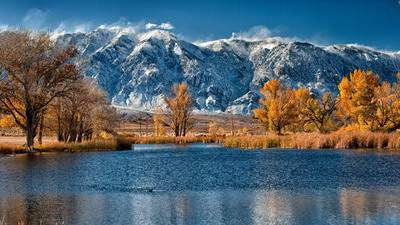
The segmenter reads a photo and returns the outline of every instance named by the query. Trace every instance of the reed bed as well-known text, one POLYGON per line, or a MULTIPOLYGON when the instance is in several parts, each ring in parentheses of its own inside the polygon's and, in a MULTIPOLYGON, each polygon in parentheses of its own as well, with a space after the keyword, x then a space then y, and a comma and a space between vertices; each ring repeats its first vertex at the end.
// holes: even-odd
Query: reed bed
POLYGON ((132 137, 125 137, 123 138, 124 140, 133 144, 179 144, 198 143, 222 143, 223 141, 223 137, 197 136, 176 137, 170 136, 134 136, 132 137))
MULTIPOLYGON (((77 152, 98 151, 102 151, 125 150, 130 150, 133 144, 129 140, 122 138, 118 137, 113 139, 101 139, 79 143, 74 143, 54 142, 48 143, 41 145, 35 147, 36 151, 41 152, 77 152)), ((13 154, 26 153, 28 152, 25 146, 21 145, 13 144, 0 144, 0 153, 5 154, 13 154)))
POLYGON ((0 153, 3 154, 13 154, 24 153, 26 150, 26 148, 21 145, 15 144, 0 144, 0 153))
POLYGON ((97 151, 101 151, 124 150, 131 150, 131 143, 123 138, 117 138, 115 139, 102 139, 90 141, 79 143, 69 143, 57 142, 46 144, 39 146, 39 151, 52 152, 59 152, 63 151, 74 152, 97 151))
MULTIPOLYGON (((206 143, 223 143, 225 147, 250 149, 286 148, 309 149, 357 149, 400 150, 400 133, 381 133, 353 131, 338 131, 329 134, 309 133, 297 133, 280 136, 275 134, 259 135, 233 136, 224 137, 222 136, 190 136, 186 137, 156 136, 127 136, 110 139, 101 139, 79 143, 72 143, 52 142, 37 146, 37 150, 41 152, 75 152, 98 151, 131 150, 133 144, 169 144, 206 143)), ((8 144, 0 144, 0 153, 7 154, 27 153, 26 149, 23 145, 8 144)))
POLYGON ((235 136, 227 137, 224 141, 224 145, 227 147, 233 147, 251 149, 260 148, 258 149, 273 148, 287 148, 310 149, 326 149, 330 148, 339 149, 386 149, 395 150, 400 149, 400 133, 385 133, 363 132, 349 132, 339 131, 330 134, 308 133, 297 133, 281 136, 272 134, 268 135, 250 136, 235 136))

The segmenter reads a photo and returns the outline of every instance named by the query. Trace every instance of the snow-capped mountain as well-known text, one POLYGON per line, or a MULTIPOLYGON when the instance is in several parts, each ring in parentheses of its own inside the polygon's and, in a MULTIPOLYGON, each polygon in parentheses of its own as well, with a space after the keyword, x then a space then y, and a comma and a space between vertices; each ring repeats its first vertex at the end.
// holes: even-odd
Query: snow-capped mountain
POLYGON ((91 32, 66 34, 56 37, 59 43, 76 45, 81 52, 80 61, 82 61, 87 75, 96 79, 101 87, 108 92, 110 98, 115 105, 130 107, 135 109, 150 110, 163 105, 164 96, 169 95, 171 88, 175 83, 184 82, 188 84, 195 101, 195 109, 203 111, 223 111, 237 113, 248 113, 258 104, 259 96, 258 89, 267 81, 271 79, 279 79, 293 87, 305 86, 316 92, 330 91, 336 92, 337 85, 341 78, 356 68, 369 69, 379 74, 383 80, 394 81, 395 73, 400 71, 400 53, 378 51, 367 47, 352 45, 319 46, 307 43, 271 38, 259 41, 250 41, 235 39, 225 39, 208 42, 192 43, 182 40, 172 33, 164 30, 153 30, 140 33, 130 32, 125 29, 115 29, 99 28, 91 32))

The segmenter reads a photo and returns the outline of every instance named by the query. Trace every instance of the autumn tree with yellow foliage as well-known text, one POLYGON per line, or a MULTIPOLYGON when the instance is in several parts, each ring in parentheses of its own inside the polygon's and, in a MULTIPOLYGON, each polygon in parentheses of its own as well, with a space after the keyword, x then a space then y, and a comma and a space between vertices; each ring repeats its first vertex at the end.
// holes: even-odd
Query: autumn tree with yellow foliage
POLYGON ((379 76, 369 71, 355 70, 354 72, 350 73, 349 77, 343 77, 338 87, 339 91, 339 101, 340 113, 342 117, 346 123, 355 123, 362 129, 373 129, 376 117, 376 112, 377 108, 376 104, 375 91, 379 86, 379 76))
POLYGON ((349 77, 344 77, 339 85, 339 111, 343 119, 349 124, 356 124, 360 130, 381 131, 389 132, 394 131, 400 128, 400 86, 398 81, 392 84, 387 82, 381 82, 378 75, 370 71, 355 70, 354 72, 350 73, 349 77))
POLYGON ((166 119, 166 123, 174 132, 175 136, 186 136, 187 132, 191 129, 193 125, 192 118, 192 106, 193 102, 192 97, 189 91, 187 84, 183 83, 180 83, 173 86, 172 91, 172 95, 170 98, 166 98, 165 101, 168 109, 165 115, 166 119))
POLYGON ((296 107, 295 92, 291 89, 287 88, 278 80, 269 80, 260 90, 261 94, 262 92, 263 97, 260 102, 261 106, 260 108, 254 110, 254 116, 263 123, 267 123, 270 130, 275 132, 280 135, 282 135, 285 128, 297 121, 298 118, 296 113, 296 107))
POLYGON ((254 110, 254 117, 264 124, 268 125, 270 131, 274 131, 278 134, 282 134, 285 129, 292 132, 301 131, 312 131, 316 130, 322 133, 325 133, 332 129, 333 117, 336 107, 336 99, 329 93, 324 94, 321 99, 312 95, 308 89, 304 88, 292 89, 284 86, 277 80, 269 80, 260 91, 263 95, 260 108, 254 110))

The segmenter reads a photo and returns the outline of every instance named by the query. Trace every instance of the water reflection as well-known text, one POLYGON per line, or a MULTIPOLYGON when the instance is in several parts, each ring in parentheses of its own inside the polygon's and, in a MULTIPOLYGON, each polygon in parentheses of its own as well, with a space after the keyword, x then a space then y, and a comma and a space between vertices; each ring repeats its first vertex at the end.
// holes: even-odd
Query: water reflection
POLYGON ((162 224, 196 224, 200 225, 213 224, 397 224, 400 219, 400 202, 399 193, 393 192, 381 192, 364 190, 343 189, 337 192, 333 191, 298 192, 273 190, 269 191, 214 191, 192 192, 136 193, 93 194, 65 195, 61 196, 21 195, 10 197, 0 197, 0 221, 3 216, 7 224, 15 224, 22 221, 31 224, 135 224, 139 225, 162 224))
POLYGON ((374 220, 376 224, 400 224, 400 203, 399 192, 397 189, 397 194, 389 193, 382 192, 378 190, 373 192, 360 191, 349 189, 341 191, 339 197, 340 199, 341 213, 345 219, 351 223, 358 223, 363 222, 363 224, 371 224, 374 220))

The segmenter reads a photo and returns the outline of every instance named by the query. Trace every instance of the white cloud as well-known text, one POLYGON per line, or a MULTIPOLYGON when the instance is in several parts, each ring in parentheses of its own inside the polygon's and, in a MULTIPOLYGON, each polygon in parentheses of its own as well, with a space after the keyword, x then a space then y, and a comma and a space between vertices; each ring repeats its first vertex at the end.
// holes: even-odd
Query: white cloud
POLYGON ((28 10, 28 11, 22 20, 22 23, 24 27, 32 29, 37 30, 43 29, 44 24, 45 25, 48 13, 47 11, 44 11, 40 9, 35 8, 28 10))
POLYGON ((171 23, 167 22, 168 23, 164 23, 160 24, 160 27, 161 29, 170 30, 174 29, 174 27, 171 23))
POLYGON ((92 25, 91 23, 79 23, 81 24, 77 24, 73 26, 73 32, 78 32, 82 33, 87 32, 91 29, 92 25))
POLYGON ((314 44, 314 45, 323 46, 327 45, 326 37, 322 35, 316 35, 311 38, 302 38, 294 36, 288 36, 282 35, 283 32, 278 29, 274 28, 275 29, 269 29, 268 27, 259 25, 260 26, 255 26, 246 31, 242 31, 237 33, 232 33, 230 39, 238 39, 250 41, 255 41, 266 40, 278 42, 291 42, 295 41, 306 42, 314 44))
POLYGON ((145 26, 146 29, 154 29, 159 25, 152 23, 147 23, 145 26))
POLYGON ((52 38, 56 38, 61 35, 68 33, 82 33, 89 32, 92 28, 93 27, 91 23, 72 23, 62 22, 52 31, 51 32, 51 36, 52 38))
POLYGON ((154 29, 158 29, 169 30, 173 30, 174 28, 174 27, 170 22, 166 22, 166 23, 157 24, 151 23, 147 23, 146 22, 145 27, 147 30, 154 29))
POLYGON ((264 26, 254 26, 247 31, 236 33, 232 33, 231 39, 240 39, 252 41, 256 41, 266 39, 273 36, 273 32, 271 30, 264 26))
POLYGON ((121 33, 124 33, 133 34, 141 32, 145 30, 145 23, 143 22, 134 23, 130 22, 127 22, 122 19, 118 21, 118 22, 110 24, 103 24, 99 26, 98 25, 98 29, 107 29, 117 31, 121 33))

